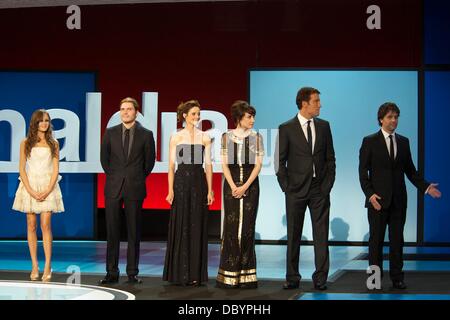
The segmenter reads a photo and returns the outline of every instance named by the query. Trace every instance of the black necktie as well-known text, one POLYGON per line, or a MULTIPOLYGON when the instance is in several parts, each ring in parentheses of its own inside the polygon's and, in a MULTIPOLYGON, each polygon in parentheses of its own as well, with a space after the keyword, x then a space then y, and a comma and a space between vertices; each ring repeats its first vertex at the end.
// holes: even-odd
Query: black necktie
POLYGON ((123 146, 125 159, 129 158, 128 157, 129 144, 130 136, 130 129, 126 129, 125 132, 124 144, 123 146))
POLYGON ((307 132, 308 144, 311 151, 311 154, 313 150, 312 149, 312 133, 310 125, 311 120, 308 120, 307 123, 307 132))
POLYGON ((394 148, 393 137, 392 135, 389 135, 390 141, 390 158, 391 162, 394 162, 395 160, 394 148))

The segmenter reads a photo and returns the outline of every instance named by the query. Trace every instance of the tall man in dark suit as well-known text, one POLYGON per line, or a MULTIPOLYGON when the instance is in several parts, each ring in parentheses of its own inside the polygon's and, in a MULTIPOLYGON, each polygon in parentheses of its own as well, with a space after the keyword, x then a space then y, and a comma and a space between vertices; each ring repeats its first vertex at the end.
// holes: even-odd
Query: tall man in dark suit
POLYGON ((155 144, 152 132, 141 126, 136 120, 139 106, 136 100, 132 98, 124 98, 120 104, 120 116, 123 123, 107 129, 103 137, 101 148, 101 164, 106 174, 105 195, 105 207, 107 231, 107 259, 106 266, 107 274, 100 284, 117 283, 119 278, 119 270, 118 266, 120 246, 120 216, 123 205, 127 221, 128 246, 126 271, 128 276, 128 283, 139 283, 143 282, 137 277, 138 271, 141 231, 141 212, 143 200, 146 196, 146 178, 151 172, 155 163, 155 144))
POLYGON ((295 117, 279 126, 279 136, 275 155, 279 157, 276 162, 278 183, 285 194, 287 218, 287 267, 285 289, 298 289, 301 277, 299 271, 300 243, 306 207, 310 210, 312 224, 316 270, 313 275, 314 287, 319 290, 325 290, 329 269, 329 257, 328 244, 329 226, 330 192, 335 180, 335 156, 331 131, 328 121, 316 118, 320 112, 321 104, 318 90, 310 87, 303 87, 298 92, 296 100, 299 111, 295 117))
POLYGON ((362 189, 366 197, 365 206, 368 210, 368 216, 370 232, 369 245, 369 266, 378 266, 383 274, 383 248, 386 226, 389 225, 390 251, 389 255, 390 265, 390 277, 393 283, 393 287, 397 289, 405 289, 404 276, 402 271, 403 265, 403 233, 406 217, 407 195, 404 176, 406 175, 411 182, 422 192, 427 193, 434 198, 440 197, 440 193, 435 184, 429 184, 417 171, 412 160, 409 142, 408 138, 395 133, 398 123, 400 111, 396 104, 388 102, 381 105, 378 111, 378 120, 381 130, 364 138, 360 149, 359 164, 359 178, 362 189))

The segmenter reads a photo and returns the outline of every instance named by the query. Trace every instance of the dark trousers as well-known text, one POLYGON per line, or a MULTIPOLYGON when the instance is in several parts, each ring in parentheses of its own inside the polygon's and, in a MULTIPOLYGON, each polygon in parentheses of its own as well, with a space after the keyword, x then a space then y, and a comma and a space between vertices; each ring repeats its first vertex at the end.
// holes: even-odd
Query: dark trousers
POLYGON ((316 269, 312 277, 315 284, 321 284, 327 281, 329 269, 329 254, 328 245, 330 200, 329 195, 324 195, 321 193, 320 186, 317 180, 313 179, 310 189, 306 198, 300 198, 296 197, 295 193, 286 193, 287 231, 287 238, 288 242, 287 249, 287 265, 286 280, 295 282, 300 281, 301 277, 299 269, 300 244, 306 208, 308 207, 310 211, 312 224, 315 260, 315 267, 316 269))
POLYGON ((389 252, 390 272, 390 277, 392 281, 403 281, 404 277, 403 268, 403 251, 404 241, 403 234, 406 217, 406 208, 400 208, 393 203, 387 208, 382 208, 379 212, 372 208, 368 208, 368 217, 370 229, 369 248, 369 265, 374 265, 378 266, 383 274, 383 245, 385 236, 386 226, 389 225, 389 238, 390 248, 389 252))
POLYGON ((107 260, 106 269, 107 273, 114 277, 119 276, 119 269, 118 267, 120 251, 120 216, 123 204, 127 222, 128 247, 127 250, 127 262, 126 271, 128 276, 136 276, 139 272, 139 268, 138 270, 140 247, 141 231, 141 212, 143 200, 129 200, 125 199, 121 196, 120 198, 105 198, 105 208, 107 232, 107 260))

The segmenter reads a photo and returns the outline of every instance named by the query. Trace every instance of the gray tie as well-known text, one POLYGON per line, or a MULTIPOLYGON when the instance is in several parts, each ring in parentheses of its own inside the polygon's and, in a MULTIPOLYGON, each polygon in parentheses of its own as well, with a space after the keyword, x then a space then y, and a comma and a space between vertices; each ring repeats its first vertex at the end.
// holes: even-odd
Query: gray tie
POLYGON ((130 138, 130 129, 126 129, 125 132, 124 144, 123 148, 125 159, 128 159, 129 144, 130 138))

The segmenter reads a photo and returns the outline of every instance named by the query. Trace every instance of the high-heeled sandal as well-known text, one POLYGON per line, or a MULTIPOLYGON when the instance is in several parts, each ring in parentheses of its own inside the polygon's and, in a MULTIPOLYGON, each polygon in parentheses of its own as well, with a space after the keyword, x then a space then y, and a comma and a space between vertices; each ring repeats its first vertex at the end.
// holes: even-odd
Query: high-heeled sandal
POLYGON ((198 281, 191 281, 187 283, 187 286, 198 287, 202 284, 198 281))
POLYGON ((31 281, 35 281, 39 280, 39 270, 36 270, 38 271, 34 273, 33 270, 30 274, 30 279, 31 281))
POLYGON ((50 282, 50 281, 52 277, 52 271, 50 271, 50 273, 46 275, 47 274, 43 274, 42 279, 41 277, 42 282, 50 282))

